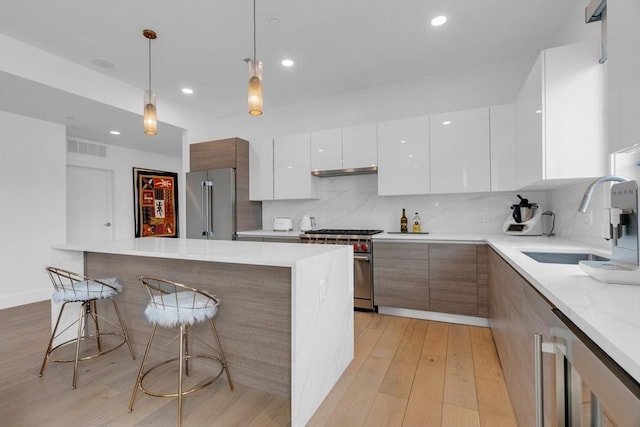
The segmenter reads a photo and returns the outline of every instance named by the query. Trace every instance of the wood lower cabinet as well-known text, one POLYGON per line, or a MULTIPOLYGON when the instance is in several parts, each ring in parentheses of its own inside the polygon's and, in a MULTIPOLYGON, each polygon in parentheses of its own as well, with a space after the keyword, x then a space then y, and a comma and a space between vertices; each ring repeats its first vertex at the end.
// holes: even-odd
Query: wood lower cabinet
POLYGON ((475 245, 451 244, 435 244, 430 246, 429 257, 429 284, 430 288, 429 305, 431 311, 474 316, 478 316, 478 289, 477 254, 475 245))
POLYGON ((431 245, 423 242, 375 242, 374 247, 374 304, 380 306, 421 310, 429 310, 429 250, 431 245))
POLYGON ((374 242, 374 304, 379 306, 441 312, 452 314, 487 317, 487 246, 472 244, 452 244, 417 242, 374 242))
MULTIPOLYGON (((490 249, 488 253, 488 301, 489 321, 511 399, 519 426, 535 426, 534 334, 538 333, 543 335, 543 341, 551 341, 550 333, 553 316, 551 304, 543 297, 503 259, 497 253, 490 249)), ((555 356, 545 353, 543 357, 545 426, 557 426, 555 414, 555 356)))

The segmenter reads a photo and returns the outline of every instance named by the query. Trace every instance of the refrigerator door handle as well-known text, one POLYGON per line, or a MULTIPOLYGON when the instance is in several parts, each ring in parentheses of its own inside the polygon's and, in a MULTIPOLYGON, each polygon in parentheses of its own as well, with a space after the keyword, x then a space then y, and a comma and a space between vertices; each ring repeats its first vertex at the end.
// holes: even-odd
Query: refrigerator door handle
POLYGON ((213 182, 208 180, 206 181, 202 181, 202 219, 203 223, 202 230, 202 236, 213 236, 213 229, 212 225, 213 221, 212 215, 213 187, 213 182))

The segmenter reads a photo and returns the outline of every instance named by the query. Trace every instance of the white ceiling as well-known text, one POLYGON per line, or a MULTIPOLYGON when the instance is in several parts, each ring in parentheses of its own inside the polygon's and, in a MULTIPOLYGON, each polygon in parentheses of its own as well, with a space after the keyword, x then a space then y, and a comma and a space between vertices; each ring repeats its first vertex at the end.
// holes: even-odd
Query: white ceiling
MULTIPOLYGON (((372 87, 534 54, 547 47, 562 28, 567 12, 577 0, 256 0, 257 56, 264 64, 264 110, 372 87), (428 20, 439 14, 448 15, 448 22, 442 27, 431 27, 428 20), (296 64, 288 70, 279 63, 286 57, 292 58, 296 64), (280 24, 271 24, 275 17, 280 24)), ((243 60, 252 56, 252 0, 0 0, 0 32, 19 40, 142 89, 148 86, 148 42, 142 35, 142 29, 151 28, 159 34, 152 43, 153 75, 152 85, 159 97, 180 103, 215 118, 222 119, 246 114, 247 66, 243 60), (91 63, 95 58, 113 63, 114 68, 102 68, 91 63), (194 95, 185 95, 179 90, 185 86, 194 88, 194 95)), ((105 136, 108 117, 127 125, 141 127, 141 117, 46 87, 32 86, 33 98, 19 96, 30 82, 5 74, 0 74, 0 107, 5 110, 36 117, 46 113, 39 111, 41 105, 55 105, 60 118, 45 118, 69 125, 68 135, 118 144, 105 136), (82 114, 64 111, 67 105, 87 111, 100 108, 100 114, 82 114)), ((150 138, 141 136, 139 148, 156 152, 158 148, 145 148, 150 138)), ((176 137, 181 130, 167 125, 165 136, 176 137)))

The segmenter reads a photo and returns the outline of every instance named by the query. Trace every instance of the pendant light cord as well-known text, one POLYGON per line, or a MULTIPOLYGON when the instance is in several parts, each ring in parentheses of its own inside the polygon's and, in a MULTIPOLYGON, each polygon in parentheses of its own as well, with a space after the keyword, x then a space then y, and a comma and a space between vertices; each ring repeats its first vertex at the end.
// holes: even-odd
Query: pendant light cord
POLYGON ((152 88, 151 81, 151 38, 148 39, 149 45, 148 49, 149 63, 149 93, 151 93, 151 86, 152 88))
POLYGON ((256 58, 256 0, 253 0, 253 48, 254 52, 253 58, 255 64, 256 58))

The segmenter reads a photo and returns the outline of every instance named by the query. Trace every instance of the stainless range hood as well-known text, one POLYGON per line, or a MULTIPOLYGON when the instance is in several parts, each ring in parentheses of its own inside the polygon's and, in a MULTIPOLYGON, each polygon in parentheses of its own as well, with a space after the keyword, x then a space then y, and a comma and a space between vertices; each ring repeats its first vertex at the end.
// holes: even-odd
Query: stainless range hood
POLYGON ((372 167, 352 168, 341 169, 327 170, 314 170, 310 173, 314 176, 321 177, 327 177, 344 176, 353 175, 372 174, 376 174, 378 170, 377 166, 370 166, 372 167))

